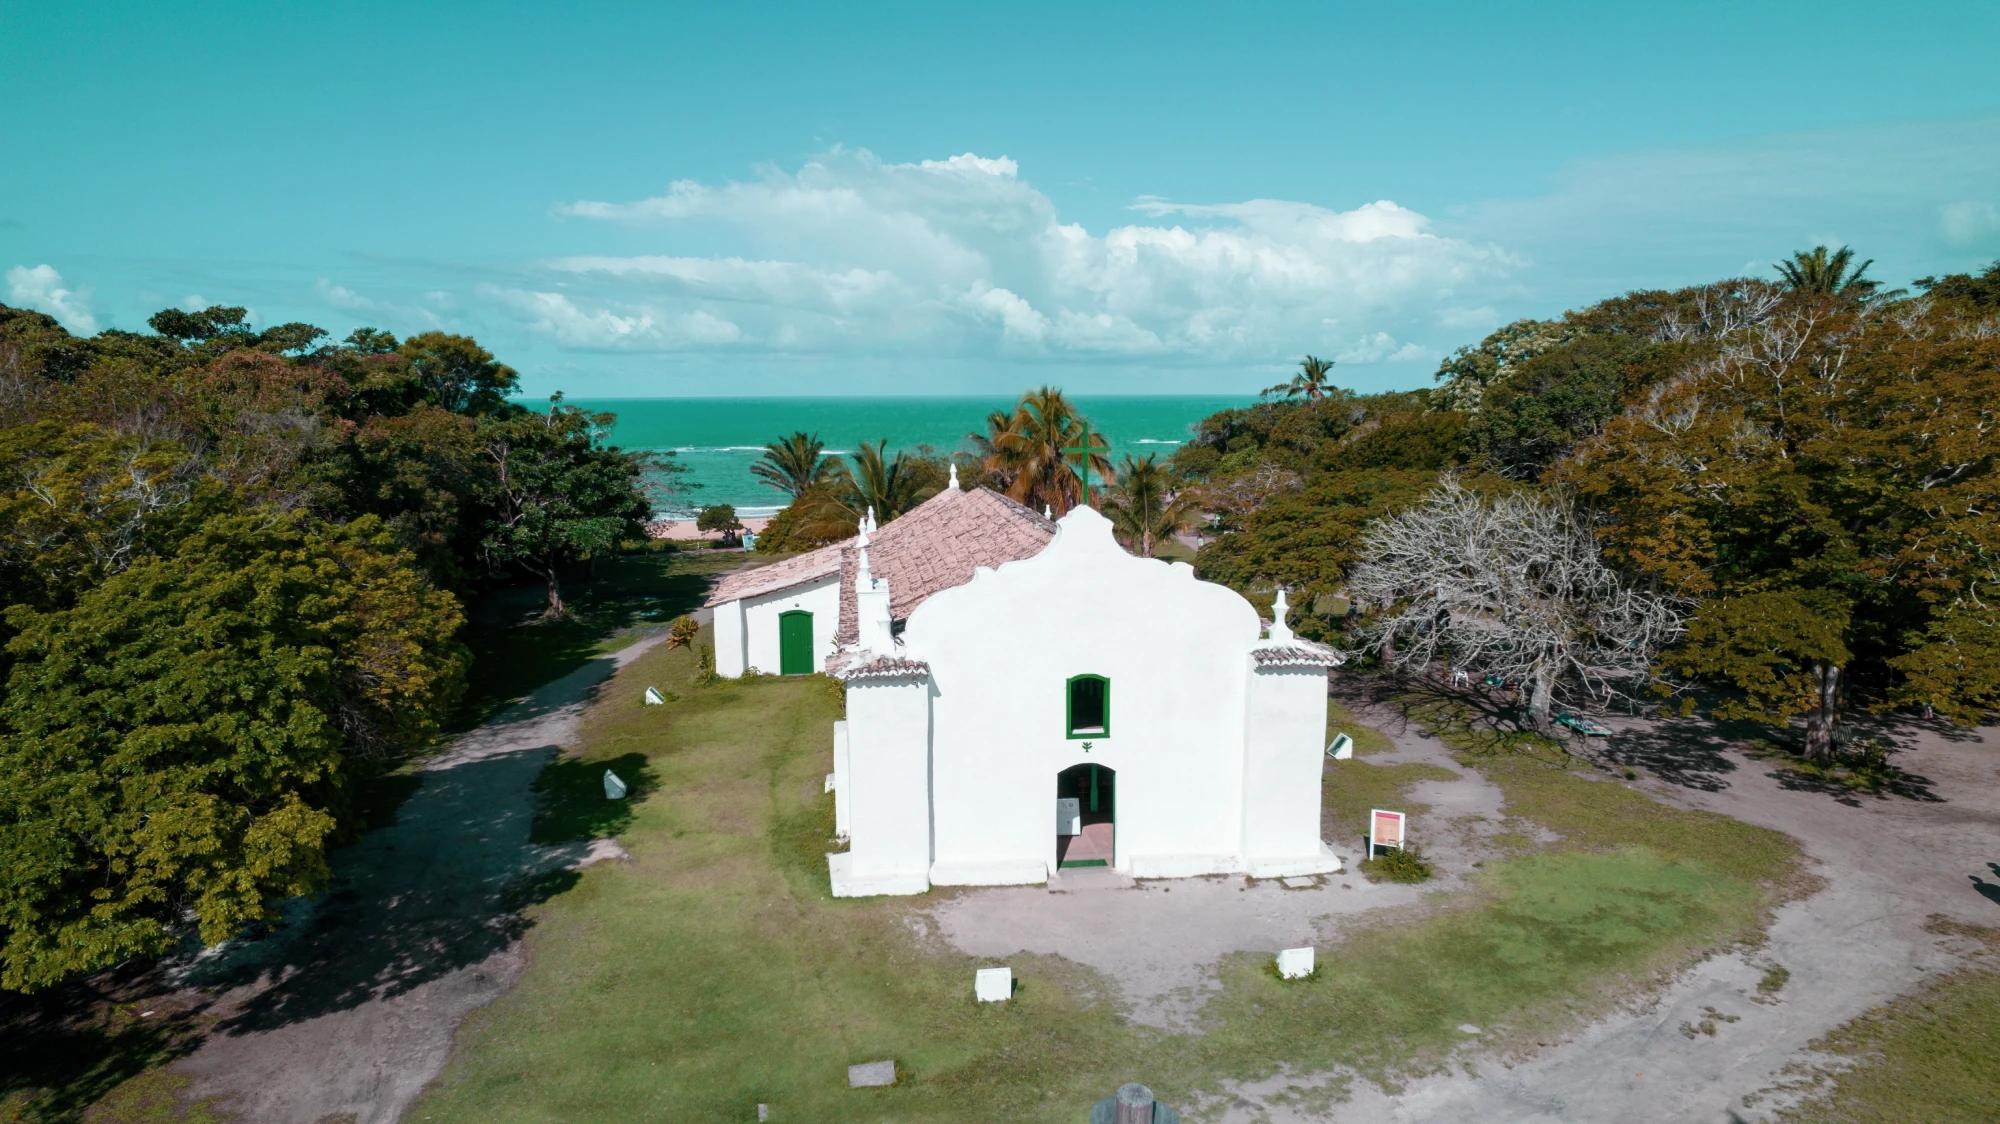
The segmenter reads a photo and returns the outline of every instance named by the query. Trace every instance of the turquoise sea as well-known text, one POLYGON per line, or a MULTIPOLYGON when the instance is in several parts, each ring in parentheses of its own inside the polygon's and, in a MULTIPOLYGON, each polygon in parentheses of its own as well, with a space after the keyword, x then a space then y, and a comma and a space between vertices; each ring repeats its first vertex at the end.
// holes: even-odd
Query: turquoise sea
MULTIPOLYGON (((887 440, 891 451, 927 445, 943 454, 961 449, 969 432, 984 430, 987 413, 1014 407, 1016 396, 980 397, 806 398, 614 398, 565 400, 570 405, 617 414, 610 442, 624 448, 672 452, 688 470, 680 481, 699 485, 675 505, 689 508, 718 503, 735 504, 740 515, 769 515, 781 506, 785 497, 753 476, 749 469, 767 443, 799 430, 820 435, 829 452, 852 453, 862 441, 887 440)), ((1072 396, 1072 401, 1109 444, 1114 462, 1125 454, 1170 456, 1204 416, 1254 401, 1249 395, 1217 396, 1072 396)))

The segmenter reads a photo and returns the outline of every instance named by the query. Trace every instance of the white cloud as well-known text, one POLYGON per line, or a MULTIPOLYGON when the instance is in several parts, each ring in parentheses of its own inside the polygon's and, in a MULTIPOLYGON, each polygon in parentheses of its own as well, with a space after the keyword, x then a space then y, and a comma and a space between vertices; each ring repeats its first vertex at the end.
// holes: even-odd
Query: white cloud
POLYGON ((2000 208, 1990 202, 1971 200, 1961 200, 1941 206, 1939 217, 1940 228, 1947 242, 1955 246, 1969 246, 1993 235, 2000 234, 2000 208))
POLYGON ((1345 348, 1335 353, 1335 362, 1351 364, 1371 364, 1385 362, 1415 362, 1431 358, 1430 350, 1414 343, 1401 343, 1385 331, 1376 331, 1356 339, 1345 348))
POLYGON ((635 307, 616 312, 607 307, 584 307, 562 293, 488 286, 482 286, 481 293, 523 315, 530 330, 549 337, 563 345, 583 350, 653 350, 666 351, 726 345, 740 341, 743 332, 735 323, 702 309, 677 313, 635 307))
POLYGON ((8 269, 7 276, 9 301, 15 305, 37 309, 55 318, 71 332, 80 335, 92 335, 98 331, 98 323, 90 308, 91 295, 89 289, 72 289, 66 286, 58 270, 45 263, 31 267, 19 266, 8 269))
MULTIPOLYGON (((442 320, 429 308, 417 305, 405 305, 372 298, 325 278, 319 278, 314 285, 315 292, 327 305, 346 312, 357 313, 379 319, 393 326, 419 326, 429 328, 442 327, 442 320)), ((448 294, 433 292, 425 296, 434 303, 440 303, 437 298, 444 297, 448 300, 448 294)))
MULTIPOLYGON (((1185 362, 1264 362, 1327 345, 1327 320, 1395 338, 1436 329, 1439 303, 1508 274, 1517 262, 1498 248, 1438 234, 1426 216, 1384 199, 1343 211, 1286 199, 1194 204, 1146 196, 1132 205, 1139 220, 1096 233, 1062 219, 1054 202, 1024 179, 1015 160, 969 153, 912 163, 887 163, 864 150, 834 149, 790 172, 766 167, 750 180, 726 182, 674 181, 662 195, 633 201, 577 201, 557 208, 563 216, 628 224, 633 254, 562 257, 544 264, 545 281, 516 290, 501 303, 551 337, 577 347, 676 350, 705 346, 745 346, 855 353, 958 354, 996 351, 1021 356, 1156 357, 1185 362), (693 245, 724 252, 692 255, 693 245), (696 328, 697 313, 715 324, 696 328)), ((1371 350, 1385 363, 1426 352, 1418 343, 1371 350)))

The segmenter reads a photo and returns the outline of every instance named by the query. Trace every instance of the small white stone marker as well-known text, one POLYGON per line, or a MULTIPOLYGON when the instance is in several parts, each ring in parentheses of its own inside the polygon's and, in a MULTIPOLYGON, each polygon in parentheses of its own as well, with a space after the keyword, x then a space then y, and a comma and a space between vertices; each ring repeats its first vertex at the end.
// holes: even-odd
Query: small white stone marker
POLYGON ((1327 753, 1329 757, 1338 760, 1347 760, 1353 757, 1353 741, 1350 736, 1343 732, 1338 734, 1328 748, 1327 753))
POLYGON ((831 772, 825 775, 824 782, 823 792, 830 793, 835 792, 837 785, 836 778, 836 774, 831 772))
POLYGON ((756 1107, 757 1111, 757 1120, 761 1122, 769 1121, 770 1113, 769 1105, 765 1103, 758 1103, 756 1107))
POLYGON ((663 705, 666 701, 664 697, 656 687, 648 686, 644 693, 644 701, 646 705, 663 705))
POLYGON ((1285 979, 1295 979, 1310 975, 1314 969, 1315 952, 1312 946, 1280 950, 1277 959, 1277 964, 1280 976, 1285 979))
POLYGON ((1010 966, 978 969, 975 975, 975 996, 980 1003, 1007 1001, 1012 995, 1013 979, 1010 966))
POLYGON ((608 768, 604 774, 603 784, 606 798, 614 800, 623 799, 628 795, 628 787, 626 783, 608 768))
POLYGON ((894 1085, 896 1078, 894 1060, 884 1060, 874 1062, 851 1065, 847 1068, 850 1088, 884 1087, 894 1085))

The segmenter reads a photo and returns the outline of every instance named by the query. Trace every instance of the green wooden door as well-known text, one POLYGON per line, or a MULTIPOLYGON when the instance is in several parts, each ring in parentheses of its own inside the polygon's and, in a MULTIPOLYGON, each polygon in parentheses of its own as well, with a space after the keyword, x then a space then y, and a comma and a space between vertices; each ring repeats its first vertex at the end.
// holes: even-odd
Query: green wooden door
POLYGON ((780 643, 780 668, 782 675, 810 674, 815 670, 813 666, 813 634, 812 613, 802 610, 792 610, 779 615, 780 643))

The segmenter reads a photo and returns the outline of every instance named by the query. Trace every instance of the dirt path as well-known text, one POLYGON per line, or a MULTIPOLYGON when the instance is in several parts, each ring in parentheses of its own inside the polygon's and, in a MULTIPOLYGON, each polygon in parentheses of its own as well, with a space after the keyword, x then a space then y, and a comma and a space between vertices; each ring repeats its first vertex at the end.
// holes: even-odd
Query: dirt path
MULTIPOLYGON (((1363 1083, 1333 1120, 1603 1121, 1608 1120, 1756 1120, 1788 1103, 1789 1066, 1817 1061, 1808 1045, 1823 1033, 1922 984, 1926 976, 1958 965, 1954 942, 1927 928, 1933 915, 1984 925, 2000 924, 2000 889, 1985 879, 2000 856, 2000 764, 1987 729, 1971 736, 1934 727, 1901 729, 1899 796, 1858 798, 1815 788, 1740 754, 1699 722, 1621 728, 1603 752, 1609 763, 1645 772, 1644 789, 1664 801, 1718 812, 1785 832, 1800 841, 1825 887, 1778 910, 1766 947, 1712 956, 1661 992, 1516 1065, 1470 1056, 1463 1071, 1414 1082, 1393 1095, 1363 1083), (1790 974, 1774 995, 1761 994, 1757 985, 1774 966, 1790 974)), ((1297 1120, 1282 1107, 1252 1097, 1230 1119, 1297 1120)))
POLYGON ((478 729, 463 735, 423 768, 420 785, 397 812, 396 819, 335 856, 334 886, 275 936, 204 957, 186 976, 223 1016, 216 1032, 172 1069, 190 1080, 189 1097, 216 1100, 231 1116, 262 1122, 312 1122, 331 1117, 363 1123, 394 1121, 442 1068, 461 1020, 509 988, 525 965, 518 941, 528 925, 523 910, 567 886, 593 852, 584 844, 548 848, 530 843, 531 784, 547 762, 575 736, 578 720, 599 682, 664 638, 658 633, 547 685, 478 729))
MULTIPOLYGON (((1100 971, 1116 985, 1132 1021, 1170 1029, 1189 1030, 1202 1006, 1219 987, 1217 964, 1227 954, 1334 942, 1339 926, 1357 914, 1414 904, 1427 895, 1450 892, 1460 877, 1453 873, 1422 887, 1370 882, 1351 871, 1361 846, 1359 838, 1343 851, 1349 873, 1307 879, 1251 880, 1240 875, 1138 882, 1106 872, 1068 872, 1065 886, 996 888, 955 892, 922 916, 921 925, 964 954, 1000 958, 1018 952, 1057 954, 1100 971)), ((1441 743, 1412 737, 1390 752, 1369 757, 1371 764, 1421 762, 1443 766, 1457 774, 1456 779, 1424 781, 1412 787, 1411 798, 1428 806, 1426 846, 1444 869, 1461 873, 1492 852, 1481 837, 1500 826, 1501 792, 1476 773, 1455 767, 1441 743)))

